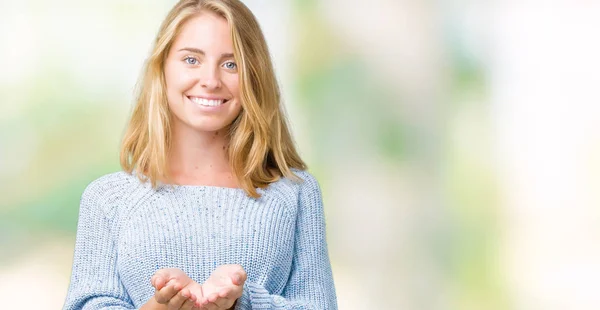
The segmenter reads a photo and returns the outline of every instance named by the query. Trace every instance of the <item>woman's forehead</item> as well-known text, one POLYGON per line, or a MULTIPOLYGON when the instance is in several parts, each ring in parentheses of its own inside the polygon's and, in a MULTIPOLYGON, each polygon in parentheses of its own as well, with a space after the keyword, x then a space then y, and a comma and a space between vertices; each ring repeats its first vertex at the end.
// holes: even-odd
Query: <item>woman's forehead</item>
POLYGON ((226 19, 212 12, 202 12, 187 21, 183 24, 181 30, 175 40, 173 47, 177 49, 186 48, 194 48, 202 50, 206 53, 233 53, 233 45, 230 28, 229 24, 226 19))

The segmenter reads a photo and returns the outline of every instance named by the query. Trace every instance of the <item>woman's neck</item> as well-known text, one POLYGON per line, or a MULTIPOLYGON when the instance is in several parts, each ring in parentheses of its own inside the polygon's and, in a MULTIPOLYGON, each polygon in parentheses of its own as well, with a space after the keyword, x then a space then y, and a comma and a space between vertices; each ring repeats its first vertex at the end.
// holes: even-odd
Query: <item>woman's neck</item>
POLYGON ((192 130, 173 130, 171 149, 169 150, 168 163, 170 175, 172 182, 179 184, 194 185, 202 185, 232 187, 237 187, 236 179, 233 174, 228 159, 226 129, 215 132, 200 133, 192 130))

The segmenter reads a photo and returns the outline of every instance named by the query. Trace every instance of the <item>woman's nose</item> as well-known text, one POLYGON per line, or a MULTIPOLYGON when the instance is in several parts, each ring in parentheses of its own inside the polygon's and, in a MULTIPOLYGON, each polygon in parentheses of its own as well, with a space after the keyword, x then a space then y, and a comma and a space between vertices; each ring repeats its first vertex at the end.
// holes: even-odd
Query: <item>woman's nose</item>
POLYGON ((219 77, 218 67, 214 65, 204 65, 200 70, 200 83, 203 88, 208 89, 217 89, 221 87, 220 76, 219 77))

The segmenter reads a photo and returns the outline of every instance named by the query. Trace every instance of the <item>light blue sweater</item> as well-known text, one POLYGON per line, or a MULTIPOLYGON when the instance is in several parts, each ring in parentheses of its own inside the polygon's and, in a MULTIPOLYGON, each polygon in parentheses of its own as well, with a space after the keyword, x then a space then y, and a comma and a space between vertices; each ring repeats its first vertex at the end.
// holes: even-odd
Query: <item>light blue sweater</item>
POLYGON ((248 277, 235 309, 338 309, 325 235, 325 223, 320 188, 314 177, 308 171, 294 171, 305 182, 295 183, 285 177, 259 192, 262 197, 255 199, 250 197, 241 189, 193 185, 162 186, 155 190, 147 183, 141 183, 135 175, 118 172, 101 177, 90 184, 82 194, 71 279, 64 309, 138 309, 154 295, 154 289, 150 283, 151 276, 160 268, 180 268, 201 285, 216 267, 223 264, 240 264, 246 270, 248 277))

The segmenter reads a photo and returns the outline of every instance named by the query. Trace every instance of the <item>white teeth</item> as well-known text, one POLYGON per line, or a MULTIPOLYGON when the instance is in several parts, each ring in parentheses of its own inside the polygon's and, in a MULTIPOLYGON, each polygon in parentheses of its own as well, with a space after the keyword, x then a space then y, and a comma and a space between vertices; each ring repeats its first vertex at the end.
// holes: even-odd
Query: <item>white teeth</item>
POLYGON ((190 99, 195 103, 204 106, 216 106, 220 105, 224 103, 224 100, 212 100, 196 97, 190 97, 190 99))

